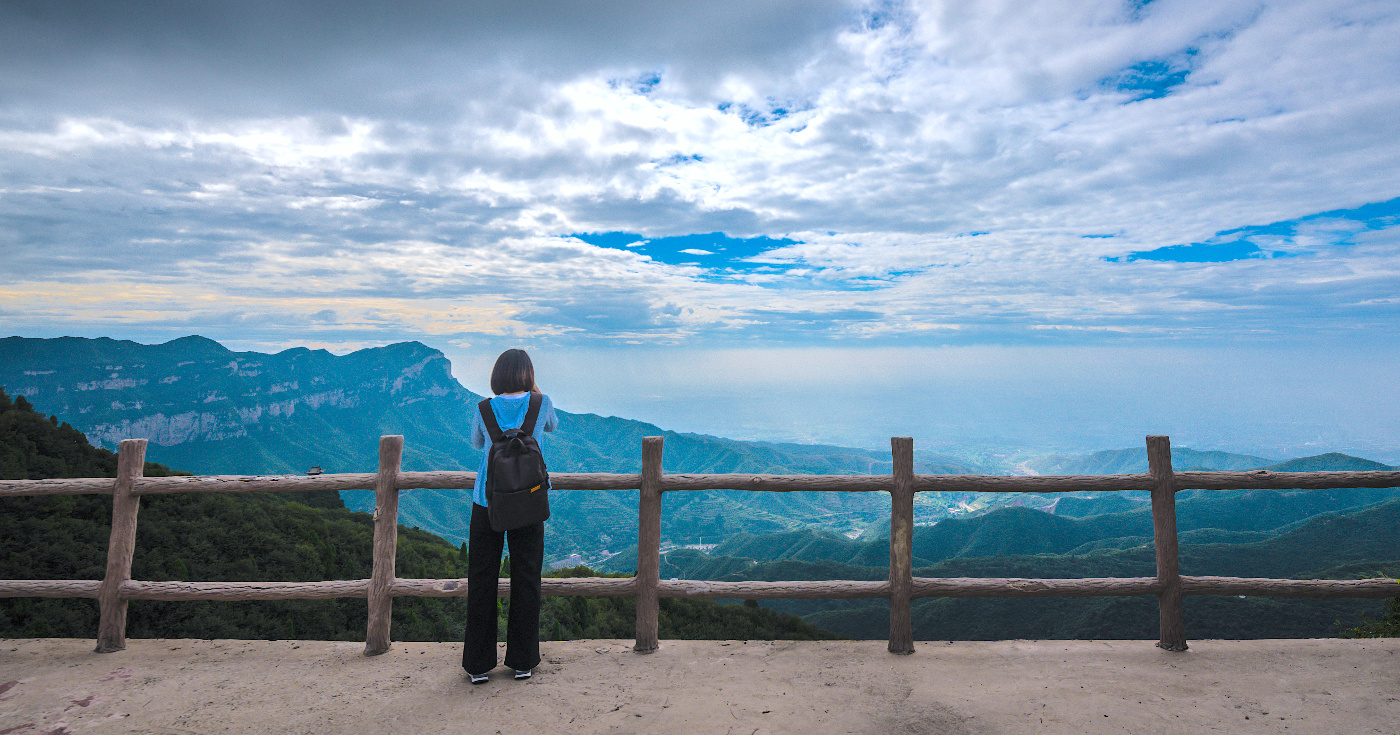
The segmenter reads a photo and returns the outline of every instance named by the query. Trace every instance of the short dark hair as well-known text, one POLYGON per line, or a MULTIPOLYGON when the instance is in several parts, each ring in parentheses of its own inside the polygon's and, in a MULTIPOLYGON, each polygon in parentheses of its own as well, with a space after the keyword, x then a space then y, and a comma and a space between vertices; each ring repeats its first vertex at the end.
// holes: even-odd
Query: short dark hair
POLYGON ((538 392, 532 362, 527 353, 520 349, 508 349, 500 355, 495 363, 490 380, 491 389, 496 395, 520 392, 538 392))

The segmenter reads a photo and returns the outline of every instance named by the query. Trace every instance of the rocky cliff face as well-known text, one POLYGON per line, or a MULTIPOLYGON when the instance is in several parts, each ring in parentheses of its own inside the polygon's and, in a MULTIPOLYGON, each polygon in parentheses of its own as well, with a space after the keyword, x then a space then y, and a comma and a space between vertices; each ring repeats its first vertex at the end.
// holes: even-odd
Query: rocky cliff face
MULTIPOLYGON (((363 350, 340 357, 323 350, 296 348, 273 354, 232 351, 211 340, 194 335, 155 346, 111 339, 0 339, 0 383, 13 395, 23 395, 41 411, 58 414, 85 433, 93 444, 113 449, 123 438, 148 438, 150 454, 201 472, 221 471, 247 473, 305 470, 301 465, 328 464, 327 471, 366 470, 373 464, 374 453, 352 458, 336 442, 346 430, 365 429, 375 433, 397 433, 390 429, 434 428, 460 438, 470 426, 467 411, 476 398, 451 376, 449 360, 440 352, 415 342, 363 350)), ((450 466, 466 466, 461 456, 450 466)))

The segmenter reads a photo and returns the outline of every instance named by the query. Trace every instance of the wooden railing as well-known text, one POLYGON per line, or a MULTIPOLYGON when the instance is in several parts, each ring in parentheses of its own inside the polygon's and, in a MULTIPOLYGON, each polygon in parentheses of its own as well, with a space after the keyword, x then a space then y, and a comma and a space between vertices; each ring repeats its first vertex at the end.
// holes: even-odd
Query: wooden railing
MULTIPOLYGON (((1179 574, 1175 492, 1185 489, 1308 489, 1400 486, 1400 471, 1314 472, 1172 472, 1169 437, 1148 436, 1149 473, 1097 476, 914 475, 912 438, 892 438, 892 475, 663 474, 663 437, 643 438, 641 474, 552 473, 553 488, 576 490, 639 489, 637 572, 632 578, 546 578, 544 595, 636 597, 636 652, 647 653, 657 649, 659 597, 748 599, 887 598, 890 604, 889 652, 913 653, 910 601, 919 597, 1158 596, 1161 648, 1183 652, 1187 646, 1182 614, 1183 595, 1246 595, 1325 598, 1376 598, 1400 596, 1400 582, 1391 579, 1297 580, 1186 576, 1179 574), (1052 579, 1026 578, 917 578, 912 576, 913 499, 916 492, 1049 492, 1151 490, 1157 577, 1052 579), (731 489, 770 492, 815 491, 891 493, 889 581, 735 581, 659 580, 661 507, 664 492, 731 489)), ((401 472, 403 436, 380 437, 378 473, 293 476, 142 477, 146 439, 121 441, 117 478, 0 481, 0 496, 113 494, 113 515, 106 572, 102 580, 0 580, 0 597, 97 598, 101 610, 96 651, 107 652, 124 649, 126 609, 130 600, 260 600, 365 597, 369 604, 366 656, 389 650, 391 601, 397 596, 465 597, 466 579, 405 579, 394 576, 400 489, 468 489, 474 486, 475 472, 401 472), (139 496, 183 492, 288 492, 374 488, 376 493, 372 578, 313 582, 159 582, 131 580, 139 496)), ((508 581, 501 580, 500 595, 509 595, 508 581)))

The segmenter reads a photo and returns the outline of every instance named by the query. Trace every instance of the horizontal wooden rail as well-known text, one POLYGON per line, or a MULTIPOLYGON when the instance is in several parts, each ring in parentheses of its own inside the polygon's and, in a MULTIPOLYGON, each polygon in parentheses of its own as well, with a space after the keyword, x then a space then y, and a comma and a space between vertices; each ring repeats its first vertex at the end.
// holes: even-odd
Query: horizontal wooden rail
POLYGON ((727 582, 692 580, 662 580, 658 586, 658 597, 713 599, 827 599, 888 598, 891 587, 889 581, 858 581, 840 580, 818 581, 743 581, 727 582))
POLYGON ((660 485, 663 491, 700 491, 720 489, 773 492, 816 491, 854 492, 888 492, 892 485, 892 477, 888 475, 776 475, 754 474, 667 474, 662 477, 660 485))
POLYGON ((1278 472, 1258 470, 1247 472, 1174 472, 1174 479, 1178 489, 1279 489, 1384 488, 1400 487, 1400 471, 1352 471, 1278 472))
MULTIPOLYGON (((991 476, 977 475, 914 475, 915 492, 1021 493, 1102 492, 1151 489, 1151 476, 1146 474, 1112 475, 991 476)), ((132 494, 147 495, 192 492, 238 493, 243 492, 298 492, 373 489, 376 473, 344 473, 313 476, 201 476, 145 477, 136 479, 132 494)), ((891 475, 665 474, 660 482, 662 491, 690 491, 725 489, 772 492, 888 492, 894 483, 891 475)), ((1178 490, 1377 488, 1400 487, 1400 471, 1310 472, 1259 472, 1176 472, 1173 476, 1178 490)), ((110 478, 80 478, 76 479, 0 480, 0 497, 112 493, 115 481, 110 478)), ((640 474, 584 473, 551 473, 551 484, 555 490, 636 490, 640 484, 640 474)), ((476 472, 401 472, 398 484, 399 490, 424 489, 465 490, 474 486, 476 472)))
POLYGON ((962 598, 983 597, 1066 597, 1127 596, 1157 594, 1159 587, 1156 578, 1081 578, 1059 579, 1025 578, 914 578, 914 596, 962 598))
POLYGON ((68 479, 17 480, 0 480, 0 497, 45 496, 50 495, 113 494, 115 486, 115 478, 74 478, 68 479))
MULTIPOLYGON (((590 473, 558 473, 550 472, 551 490, 636 490, 640 485, 640 474, 590 473)), ((455 472, 400 472, 398 486, 399 490, 422 489, 467 490, 475 486, 476 472, 455 472)))
MULTIPOLYGON (((1156 578, 913 578, 913 597, 1078 597, 1154 595, 1161 590, 1156 578)), ((119 586, 122 600, 258 600, 366 598, 370 580, 341 580, 310 582, 206 582, 129 580, 119 586)), ((741 581, 661 580, 658 587, 659 597, 713 599, 845 599, 889 597, 889 581, 824 580, 820 581, 741 581)), ((1298 597, 1303 598, 1384 598, 1400 596, 1400 581, 1388 578, 1349 580, 1305 580, 1182 575, 1183 592, 1187 595, 1298 597)), ((636 586, 634 577, 581 577, 542 579, 543 593, 547 596, 627 597, 635 595, 636 586)), ((97 580, 0 580, 0 597, 96 598, 101 582, 97 580)), ((394 597, 465 597, 467 579, 399 579, 395 580, 390 591, 394 597)), ((499 581, 498 595, 510 597, 509 579, 499 581)))
POLYGON ((101 580, 0 580, 0 598, 23 597, 58 598, 97 598, 101 585, 101 580))
POLYGON ((1294 580, 1259 578, 1242 578, 1182 575, 1183 594, 1190 595, 1232 595, 1313 598, 1379 598, 1400 597, 1400 580, 1381 578, 1353 580, 1294 580))
MULTIPOLYGON (((635 577, 578 577, 574 578, 542 578, 542 593, 547 596, 579 596, 618 597, 633 596, 635 592, 635 577)), ((391 591, 394 596, 405 597, 465 597, 467 593, 467 579, 396 579, 391 591)), ((498 581, 497 594, 501 597, 510 597, 510 580, 502 577, 498 581)))
POLYGON ((642 483, 641 474, 576 473, 550 473, 551 489, 583 490, 638 490, 642 483))
POLYGON ((364 473, 345 473, 314 476, 289 475, 281 476, 183 476, 142 478, 136 482, 132 493, 139 495, 149 495, 179 493, 220 493, 339 491, 373 488, 376 475, 364 473))
POLYGON ((1046 493, 1059 492, 1149 490, 1151 486, 1150 476, 1145 474, 1129 474, 1125 475, 1087 475, 1003 476, 956 475, 915 475, 914 488, 916 492, 1029 493, 1046 493))
POLYGON ((123 599, 172 601, 181 600, 205 600, 228 601, 354 598, 366 598, 370 580, 341 580, 310 582, 224 582, 144 581, 130 580, 121 585, 120 594, 123 599))

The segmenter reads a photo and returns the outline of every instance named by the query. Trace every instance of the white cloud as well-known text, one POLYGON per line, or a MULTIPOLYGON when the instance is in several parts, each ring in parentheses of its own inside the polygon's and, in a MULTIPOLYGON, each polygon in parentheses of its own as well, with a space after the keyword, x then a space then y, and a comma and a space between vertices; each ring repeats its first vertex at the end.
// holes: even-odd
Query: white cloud
MULTIPOLYGON (((158 20, 146 53, 134 20, 103 12, 75 25, 41 15, 11 23, 0 102, 0 287, 4 322, 17 332, 42 325, 217 323, 236 304, 228 325, 280 340, 313 328, 327 335, 511 335, 646 342, 947 339, 1023 342, 1054 334, 1248 338, 1386 326, 1396 315, 1382 294, 1398 285, 1396 229, 1366 230, 1354 219, 1306 220, 1290 235, 1249 234, 1261 248, 1298 257, 1216 263, 1111 262, 1107 259, 1396 197, 1400 154, 1400 12, 1384 4, 1336 0, 1279 4, 1161 0, 1145 5, 1066 1, 814 6, 781 4, 714 5, 703 11, 646 7, 491 6, 462 15, 401 18, 382 30, 353 7, 323 23, 259 30, 260 5, 243 12, 186 10, 158 20), (647 239, 714 231, 800 241, 718 271, 562 238, 569 233, 623 231, 647 239), (140 295, 139 303, 112 299, 108 315, 32 295, 82 282, 140 295), (1170 89, 1155 98, 1114 87, 1126 70, 1160 61, 1170 89), (596 43, 579 28, 608 29, 596 43)), ((721 251, 694 246, 678 252, 707 260, 721 251)))

